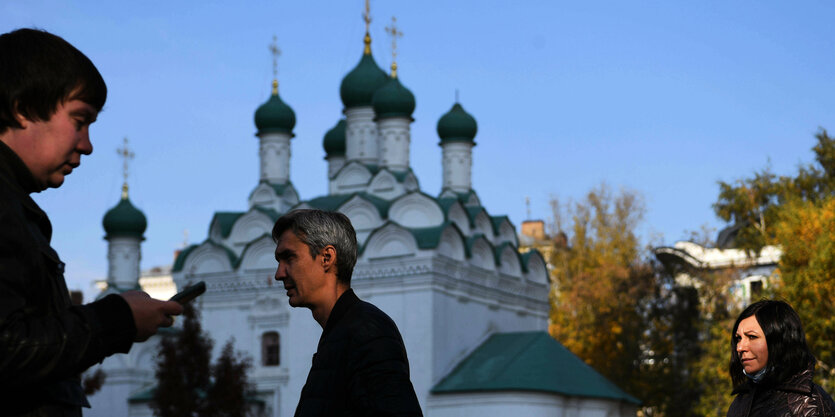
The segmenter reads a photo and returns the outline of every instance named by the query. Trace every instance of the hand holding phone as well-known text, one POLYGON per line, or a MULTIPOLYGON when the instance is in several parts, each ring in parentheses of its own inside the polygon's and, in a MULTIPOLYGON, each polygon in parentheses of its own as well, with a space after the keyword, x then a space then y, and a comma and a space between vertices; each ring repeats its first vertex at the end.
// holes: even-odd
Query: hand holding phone
POLYGON ((197 283, 189 286, 184 289, 178 293, 171 297, 170 301, 175 301, 183 305, 191 301, 198 296, 202 294, 206 291, 206 286, 204 280, 197 283))

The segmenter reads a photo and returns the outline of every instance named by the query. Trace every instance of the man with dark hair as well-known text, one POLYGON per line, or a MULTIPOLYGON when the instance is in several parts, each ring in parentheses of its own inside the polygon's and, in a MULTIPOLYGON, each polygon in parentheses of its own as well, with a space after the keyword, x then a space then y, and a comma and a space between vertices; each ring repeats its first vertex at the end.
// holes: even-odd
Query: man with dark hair
POLYGON ((340 213, 315 210, 294 210, 278 219, 271 233, 277 244, 275 255, 278 264, 275 279, 283 282, 291 307, 308 307, 323 330, 307 381, 303 387, 295 416, 422 416, 420 406, 409 378, 409 367, 405 347, 395 323, 383 312, 373 305, 359 299, 350 287, 351 276, 357 257, 357 243, 356 234, 348 218, 340 213))
POLYGON ((80 383, 79 373, 113 353, 128 352, 133 342, 147 340, 160 327, 173 324, 172 315, 182 314, 182 307, 178 303, 155 300, 142 291, 131 291, 106 297, 87 305, 72 305, 63 275, 64 265, 50 245, 52 229, 48 217, 30 197, 31 193, 62 186, 65 177, 80 165, 81 156, 92 153, 89 130, 106 100, 106 86, 99 72, 87 57, 60 37, 39 30, 22 29, 0 35, 0 192, 0 414, 7 416, 81 416, 81 406, 89 406, 80 383))

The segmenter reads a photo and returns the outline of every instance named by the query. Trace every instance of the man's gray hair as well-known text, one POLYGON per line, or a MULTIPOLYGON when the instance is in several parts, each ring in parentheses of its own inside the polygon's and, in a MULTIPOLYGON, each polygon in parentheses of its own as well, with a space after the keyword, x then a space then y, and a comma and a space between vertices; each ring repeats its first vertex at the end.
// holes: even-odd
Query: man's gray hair
POLYGON ((349 285, 354 267, 356 263, 358 248, 356 233, 348 217, 341 213, 314 209, 299 209, 286 213, 277 220, 272 231, 272 237, 277 243, 286 230, 291 230, 297 238, 308 246, 311 255, 314 259, 326 246, 331 245, 336 249, 337 280, 349 285))

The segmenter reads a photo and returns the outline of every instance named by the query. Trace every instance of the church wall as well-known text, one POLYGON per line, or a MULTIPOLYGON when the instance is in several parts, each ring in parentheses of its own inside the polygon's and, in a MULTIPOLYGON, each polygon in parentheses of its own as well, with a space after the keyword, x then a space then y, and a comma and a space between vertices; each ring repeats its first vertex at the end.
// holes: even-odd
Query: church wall
POLYGON ((424 411, 428 415, 435 417, 483 416, 567 417, 635 417, 638 408, 614 400, 570 397, 554 393, 510 392, 471 392, 469 393, 433 395, 424 411))

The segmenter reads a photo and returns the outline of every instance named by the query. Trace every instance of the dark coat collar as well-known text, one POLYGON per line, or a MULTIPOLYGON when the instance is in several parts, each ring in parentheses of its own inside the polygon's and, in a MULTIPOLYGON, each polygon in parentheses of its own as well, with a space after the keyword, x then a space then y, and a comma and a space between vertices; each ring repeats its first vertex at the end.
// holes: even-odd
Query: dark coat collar
POLYGON ((0 177, 7 182, 15 191, 25 195, 38 191, 38 187, 34 177, 31 172, 19 156, 9 147, 4 142, 0 141, 0 177))
POLYGON ((355 294, 351 288, 348 288, 339 298, 331 311, 322 334, 323 339, 337 324, 353 306, 360 302, 360 300, 355 294))

